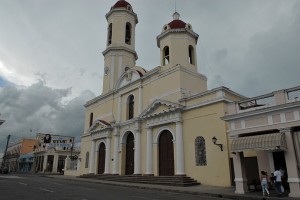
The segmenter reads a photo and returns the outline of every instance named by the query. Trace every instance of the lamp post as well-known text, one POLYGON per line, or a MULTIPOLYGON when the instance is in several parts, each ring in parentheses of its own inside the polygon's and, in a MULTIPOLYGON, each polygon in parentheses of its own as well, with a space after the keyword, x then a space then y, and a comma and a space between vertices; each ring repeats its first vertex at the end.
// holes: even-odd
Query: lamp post
POLYGON ((8 135, 7 138, 7 142, 4 154, 2 164, 2 166, 6 166, 5 165, 6 159, 5 161, 7 152, 8 145, 11 135, 8 135))
POLYGON ((217 142, 217 138, 215 136, 212 138, 212 142, 216 145, 220 147, 221 151, 223 151, 223 144, 219 144, 215 142, 217 142))

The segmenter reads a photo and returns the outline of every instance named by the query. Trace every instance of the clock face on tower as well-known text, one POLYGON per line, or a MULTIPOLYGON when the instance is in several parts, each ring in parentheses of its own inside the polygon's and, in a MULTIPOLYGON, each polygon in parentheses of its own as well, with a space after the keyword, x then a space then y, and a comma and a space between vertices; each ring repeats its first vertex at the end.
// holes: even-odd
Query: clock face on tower
POLYGON ((108 75, 109 73, 109 69, 110 68, 106 67, 104 69, 104 75, 108 75))

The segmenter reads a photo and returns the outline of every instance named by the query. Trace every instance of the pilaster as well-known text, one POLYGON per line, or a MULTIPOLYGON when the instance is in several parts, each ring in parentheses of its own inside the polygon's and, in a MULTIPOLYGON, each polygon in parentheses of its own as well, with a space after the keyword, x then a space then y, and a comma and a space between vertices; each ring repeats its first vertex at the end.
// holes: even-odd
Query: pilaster
POLYGON ((289 196, 292 197, 300 197, 300 185, 299 172, 298 170, 296 157, 294 145, 292 136, 291 129, 287 128, 283 128, 285 129, 280 129, 280 132, 285 134, 285 135, 287 146, 288 147, 286 153, 285 151, 285 156, 286 164, 288 175, 288 182, 290 187, 290 191, 289 196))
POLYGON ((149 175, 153 175, 153 131, 151 127, 147 128, 147 144, 146 165, 146 173, 144 174, 149 175))
POLYGON ((119 127, 115 127, 114 130, 114 150, 113 167, 113 174, 119 174, 119 137, 120 139, 119 127))
POLYGON ((135 133, 135 139, 134 156, 134 174, 139 175, 141 174, 141 131, 139 126, 139 122, 136 122, 135 133))
POLYGON ((89 160, 89 173, 94 174, 95 172, 95 165, 94 167, 95 163, 95 145, 96 141, 94 140, 93 139, 91 143, 92 143, 90 152, 91 152, 89 160))
POLYGON ((244 163, 244 157, 242 152, 237 152, 237 153, 233 155, 234 168, 235 176, 235 180, 234 180, 236 184, 236 188, 235 193, 242 194, 249 191, 248 190, 247 181, 245 168, 244 163))
POLYGON ((185 175, 184 156, 183 143, 182 126, 182 122, 181 120, 176 122, 176 141, 175 139, 176 147, 176 175, 185 175))
POLYGON ((110 149, 111 138, 109 137, 107 137, 106 140, 106 149, 105 154, 106 152, 105 159, 105 167, 104 174, 109 174, 110 172, 109 173, 110 165, 110 151, 111 147, 110 149))

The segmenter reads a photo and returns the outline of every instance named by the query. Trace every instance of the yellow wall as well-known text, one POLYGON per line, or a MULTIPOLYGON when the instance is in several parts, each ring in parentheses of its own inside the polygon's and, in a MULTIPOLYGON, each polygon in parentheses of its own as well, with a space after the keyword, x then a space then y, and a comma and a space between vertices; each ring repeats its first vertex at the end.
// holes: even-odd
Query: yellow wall
POLYGON ((230 186, 230 178, 229 165, 228 150, 226 132, 226 127, 224 122, 220 120, 220 117, 223 116, 223 107, 222 103, 220 103, 185 112, 183 116, 184 124, 183 128, 184 136, 184 147, 186 164, 186 173, 196 179, 203 184, 207 185, 230 186), (195 159, 195 140, 197 136, 201 136, 205 139, 207 164, 206 166, 196 166, 195 159), (218 139, 217 143, 223 144, 223 151, 220 151, 220 148, 212 143, 212 138, 214 136, 218 139))

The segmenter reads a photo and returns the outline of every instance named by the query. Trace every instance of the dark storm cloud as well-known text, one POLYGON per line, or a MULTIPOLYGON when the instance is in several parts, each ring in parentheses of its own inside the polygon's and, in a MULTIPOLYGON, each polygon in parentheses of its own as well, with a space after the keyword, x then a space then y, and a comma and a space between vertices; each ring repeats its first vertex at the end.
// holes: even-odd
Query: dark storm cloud
POLYGON ((9 133, 13 142, 23 137, 32 138, 35 134, 37 132, 76 136, 78 141, 80 139, 77 137, 83 133, 84 119, 84 108, 83 106, 86 101, 94 97, 93 93, 89 91, 84 91, 77 97, 71 100, 66 104, 62 104, 63 99, 69 96, 71 91, 71 88, 63 89, 54 89, 47 86, 41 81, 28 87, 19 88, 15 86, 9 86, 5 87, 0 90, 0 103, 1 119, 5 119, 5 123, 1 125, 0 134, 0 152, 3 152, 6 137, 9 133))

